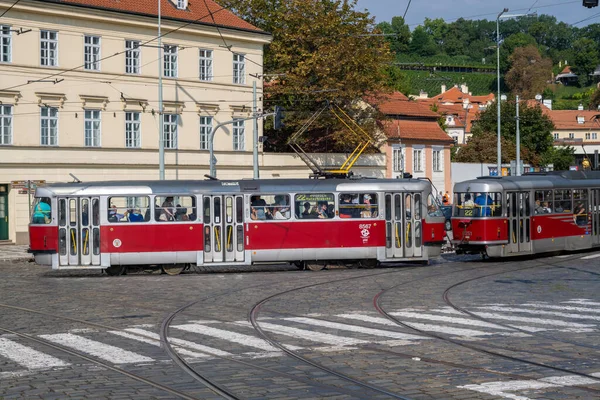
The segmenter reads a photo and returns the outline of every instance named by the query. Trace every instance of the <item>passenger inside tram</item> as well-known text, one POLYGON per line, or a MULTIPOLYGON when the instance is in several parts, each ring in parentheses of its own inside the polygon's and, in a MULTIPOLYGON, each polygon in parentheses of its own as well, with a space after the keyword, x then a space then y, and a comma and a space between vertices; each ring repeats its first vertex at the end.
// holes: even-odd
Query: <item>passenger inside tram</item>
POLYGON ((32 224, 49 224, 51 221, 51 202, 50 198, 44 197, 39 199, 37 203, 34 206, 34 211, 32 217, 32 224))

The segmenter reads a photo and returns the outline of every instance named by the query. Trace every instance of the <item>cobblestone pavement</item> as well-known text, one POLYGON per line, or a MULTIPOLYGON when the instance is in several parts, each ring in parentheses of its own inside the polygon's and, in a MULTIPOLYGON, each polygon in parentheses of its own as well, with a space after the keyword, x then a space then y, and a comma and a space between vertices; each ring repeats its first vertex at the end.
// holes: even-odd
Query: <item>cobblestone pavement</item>
POLYGON ((2 245, 0 248, 0 263, 14 262, 21 261, 33 260, 33 256, 27 252, 28 246, 26 245, 2 245))
POLYGON ((198 374, 241 399, 387 399, 595 399, 600 397, 600 253, 580 253, 557 257, 484 262, 475 257, 458 257, 448 253, 428 266, 402 266, 369 270, 298 271, 295 267, 270 266, 253 273, 221 269, 208 273, 172 276, 135 273, 113 278, 96 271, 53 271, 25 261, 0 262, 3 278, 0 282, 0 399, 109 398, 113 399, 170 398, 223 399, 175 364, 160 342, 161 325, 167 316, 184 306, 191 305, 175 315, 167 332, 169 344, 198 374), (254 315, 268 342, 250 325, 249 311, 265 299, 254 315), (335 371, 337 376, 303 362, 302 358, 335 371), (297 359, 282 352, 279 343, 296 354, 297 359))

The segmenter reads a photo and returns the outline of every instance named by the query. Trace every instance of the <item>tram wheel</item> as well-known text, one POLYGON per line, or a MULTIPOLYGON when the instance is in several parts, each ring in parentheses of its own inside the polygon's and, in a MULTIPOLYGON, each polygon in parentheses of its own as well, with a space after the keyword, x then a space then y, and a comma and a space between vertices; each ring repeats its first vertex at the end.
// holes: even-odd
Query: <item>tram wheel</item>
POLYGON ((126 269, 127 268, 123 265, 114 265, 105 269, 106 273, 110 276, 119 276, 124 274, 126 269))
POLYGON ((177 275, 181 273, 185 268, 185 264, 163 264, 162 267, 163 272, 164 272, 169 275, 177 275))
POLYGON ((366 259, 364 260, 360 260, 359 263, 360 267, 363 268, 368 269, 372 269, 378 266, 378 261, 376 260, 370 259, 366 259))
POLYGON ((326 264, 323 262, 306 262, 305 264, 307 269, 308 269, 312 271, 319 271, 324 269, 326 264))

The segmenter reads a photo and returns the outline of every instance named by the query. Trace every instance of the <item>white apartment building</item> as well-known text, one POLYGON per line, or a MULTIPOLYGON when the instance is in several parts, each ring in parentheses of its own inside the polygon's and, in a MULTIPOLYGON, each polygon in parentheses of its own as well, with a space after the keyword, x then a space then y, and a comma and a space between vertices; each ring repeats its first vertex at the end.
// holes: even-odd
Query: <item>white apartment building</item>
MULTIPOLYGON (((240 119, 216 132, 214 149, 220 178, 252 177, 253 121, 241 121, 251 116, 253 102, 252 83, 257 79, 258 89, 258 109, 262 109, 262 82, 254 76, 263 74, 263 46, 271 41, 271 36, 242 20, 212 1, 161 0, 163 54, 160 58, 157 38, 158 18, 157 1, 71 0, 0 0, 0 162, 0 239, 27 244, 28 196, 11 187, 11 181, 42 180, 49 182, 71 181, 70 172, 82 180, 143 180, 159 178, 159 62, 163 71, 163 120, 166 173, 166 179, 202 179, 209 171, 208 136, 218 123, 240 119)), ((286 169, 273 160, 269 166, 261 156, 262 170, 285 175, 286 169)))

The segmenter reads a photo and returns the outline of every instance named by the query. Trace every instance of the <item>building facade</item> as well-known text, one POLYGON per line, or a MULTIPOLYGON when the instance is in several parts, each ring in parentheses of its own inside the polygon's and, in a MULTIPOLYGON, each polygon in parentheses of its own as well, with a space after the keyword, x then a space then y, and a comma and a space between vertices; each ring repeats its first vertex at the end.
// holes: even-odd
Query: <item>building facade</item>
MULTIPOLYGON (((0 239, 27 243, 28 196, 11 189, 11 181, 38 180, 61 182, 71 180, 70 172, 82 181, 101 180, 142 180, 159 178, 159 133, 162 127, 167 179, 202 179, 209 166, 209 134, 220 123, 232 121, 215 133, 214 149, 220 178, 252 176, 253 120, 244 120, 252 116, 254 80, 258 85, 258 109, 262 109, 262 82, 258 78, 263 72, 263 46, 271 41, 271 36, 237 17, 212 1, 161 0, 161 55, 158 44, 158 1, 68 0, 23 0, 19 2, 0 0, 0 12, 6 11, 0 20, 0 239), (159 65, 162 72, 162 111, 159 106, 159 65)), ((262 156, 264 171, 285 175, 290 172, 284 167, 265 164, 262 156)))

